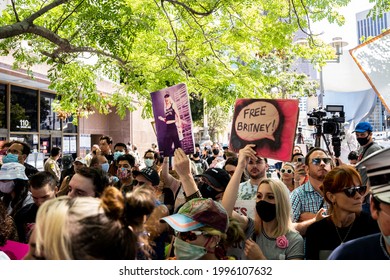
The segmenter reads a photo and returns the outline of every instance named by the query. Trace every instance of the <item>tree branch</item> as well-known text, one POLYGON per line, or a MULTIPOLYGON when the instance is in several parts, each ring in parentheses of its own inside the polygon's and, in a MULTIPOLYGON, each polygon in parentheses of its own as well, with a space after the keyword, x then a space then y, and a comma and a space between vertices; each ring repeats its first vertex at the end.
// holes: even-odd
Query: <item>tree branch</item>
POLYGON ((174 5, 178 5, 183 7, 185 9, 190 13, 196 15, 203 16, 207 16, 213 13, 218 7, 220 3, 220 1, 217 1, 214 6, 214 7, 209 10, 206 10, 205 8, 205 12, 200 12, 195 10, 189 6, 179 1, 173 0, 163 0, 160 2, 168 2, 174 5))
POLYGON ((12 8, 17 22, 21 22, 20 21, 18 14, 16 10, 15 1, 13 0, 11 1, 12 5, 12 8))

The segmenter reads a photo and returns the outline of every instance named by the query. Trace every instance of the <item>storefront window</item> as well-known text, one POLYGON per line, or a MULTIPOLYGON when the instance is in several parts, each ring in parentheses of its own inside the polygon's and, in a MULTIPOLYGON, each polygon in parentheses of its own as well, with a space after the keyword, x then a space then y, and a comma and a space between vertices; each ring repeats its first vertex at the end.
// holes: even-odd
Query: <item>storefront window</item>
POLYGON ((45 92, 41 92, 40 97, 40 129, 43 130, 57 130, 57 131, 61 130, 61 120, 57 117, 57 113, 53 111, 52 104, 55 99, 55 94, 45 92))
POLYGON ((38 109, 37 91, 35 90, 20 87, 16 86, 11 86, 11 131, 17 131, 36 132, 38 127, 37 121, 38 109))
POLYGON ((38 150, 38 134, 11 134, 10 137, 10 141, 14 141, 15 140, 27 143, 30 147, 31 149, 31 153, 36 153, 38 150))
POLYGON ((6 124, 7 118, 7 106, 6 98, 7 86, 3 84, 0 84, 0 128, 7 128, 7 122, 6 124))
POLYGON ((63 122, 63 132, 66 133, 77 133, 77 126, 72 123, 73 119, 73 116, 69 116, 71 117, 67 117, 63 122))

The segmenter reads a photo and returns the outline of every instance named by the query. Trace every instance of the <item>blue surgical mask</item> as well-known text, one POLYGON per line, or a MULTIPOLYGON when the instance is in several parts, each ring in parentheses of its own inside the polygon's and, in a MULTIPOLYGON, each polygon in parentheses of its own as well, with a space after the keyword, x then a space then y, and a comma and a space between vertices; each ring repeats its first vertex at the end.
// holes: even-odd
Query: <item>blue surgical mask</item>
POLYGON ((3 158, 2 157, 3 163, 18 162, 18 155, 16 154, 12 154, 10 153, 8 154, 4 157, 3 158))
POLYGON ((120 157, 119 156, 126 154, 123 152, 118 151, 114 152, 114 156, 113 154, 114 160, 116 160, 120 157))
POLYGON ((152 159, 146 159, 144 160, 146 167, 152 167, 154 162, 154 160, 152 159))
POLYGON ((104 172, 108 172, 109 167, 109 163, 104 163, 100 165, 102 166, 101 167, 104 172))
POLYGON ((192 244, 189 243, 184 241, 179 238, 175 238, 174 243, 174 253, 177 259, 180 260, 194 260, 199 259, 204 256, 207 252, 207 251, 204 247, 192 244))

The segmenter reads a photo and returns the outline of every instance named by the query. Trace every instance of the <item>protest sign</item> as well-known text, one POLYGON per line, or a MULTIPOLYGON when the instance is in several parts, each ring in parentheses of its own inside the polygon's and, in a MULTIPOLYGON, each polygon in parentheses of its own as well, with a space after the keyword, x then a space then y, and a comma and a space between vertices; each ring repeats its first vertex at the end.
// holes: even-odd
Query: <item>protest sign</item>
POLYGON ((259 156, 286 161, 290 161, 294 144, 296 130, 299 111, 299 100, 285 99, 238 99, 236 102, 231 133, 230 144, 230 149, 237 152, 248 144, 256 144, 256 151, 259 156))
POLYGON ((186 84, 182 83, 177 85, 156 91, 151 93, 152 104, 157 138, 160 154, 163 156, 173 156, 175 148, 182 148, 186 154, 190 154, 194 152, 194 142, 192 128, 192 118, 186 84))
POLYGON ((350 53, 355 62, 369 82, 388 112, 390 111, 390 85, 389 81, 390 73, 390 30, 389 30, 381 34, 350 50, 350 53))

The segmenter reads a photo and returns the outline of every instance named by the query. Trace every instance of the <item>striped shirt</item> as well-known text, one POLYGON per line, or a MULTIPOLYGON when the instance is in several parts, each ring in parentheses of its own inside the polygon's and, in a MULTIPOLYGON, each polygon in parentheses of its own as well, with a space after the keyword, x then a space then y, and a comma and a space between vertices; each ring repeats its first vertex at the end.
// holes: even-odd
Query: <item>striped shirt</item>
POLYGON ((290 195, 290 199, 292 207, 293 218, 293 222, 298 222, 299 218, 302 213, 307 212, 317 213, 320 208, 323 208, 327 210, 328 207, 321 194, 314 189, 309 180, 309 181, 299 187, 293 191, 290 195))

